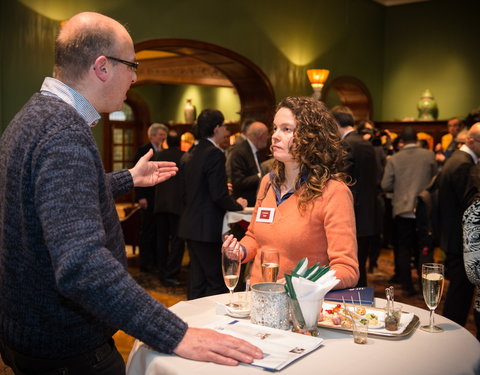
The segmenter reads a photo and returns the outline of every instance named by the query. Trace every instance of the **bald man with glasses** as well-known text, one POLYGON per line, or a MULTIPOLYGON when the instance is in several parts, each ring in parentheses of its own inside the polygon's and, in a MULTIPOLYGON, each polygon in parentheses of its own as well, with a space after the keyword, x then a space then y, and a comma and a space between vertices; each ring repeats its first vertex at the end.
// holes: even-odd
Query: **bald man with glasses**
POLYGON ((136 186, 151 186, 166 180, 176 174, 177 168, 174 163, 149 161, 154 151, 150 151, 131 169, 105 174, 100 155, 91 129, 98 121, 102 112, 108 113, 121 109, 128 89, 137 79, 133 41, 125 28, 115 20, 97 13, 85 12, 74 16, 63 26, 56 40, 54 78, 46 77, 39 93, 35 93, 6 128, 0 140, 0 219, 0 352, 4 361, 17 374, 88 374, 120 375, 125 373, 125 365, 111 338, 119 328, 161 352, 173 353, 190 359, 236 365, 240 361, 249 363, 262 356, 261 351, 247 342, 209 330, 192 328, 149 295, 128 274, 123 236, 115 206, 114 197, 124 194, 136 186))

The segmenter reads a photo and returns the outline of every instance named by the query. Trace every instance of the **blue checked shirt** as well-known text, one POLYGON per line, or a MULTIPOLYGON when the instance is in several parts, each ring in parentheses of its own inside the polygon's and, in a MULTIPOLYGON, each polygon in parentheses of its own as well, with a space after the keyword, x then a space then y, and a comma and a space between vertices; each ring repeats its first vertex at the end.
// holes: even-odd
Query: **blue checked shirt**
POLYGON ((99 114, 89 101, 79 93, 64 83, 56 79, 50 77, 46 77, 41 88, 41 94, 49 96, 53 96, 57 97, 73 107, 85 120, 90 126, 94 126, 100 118, 99 114))

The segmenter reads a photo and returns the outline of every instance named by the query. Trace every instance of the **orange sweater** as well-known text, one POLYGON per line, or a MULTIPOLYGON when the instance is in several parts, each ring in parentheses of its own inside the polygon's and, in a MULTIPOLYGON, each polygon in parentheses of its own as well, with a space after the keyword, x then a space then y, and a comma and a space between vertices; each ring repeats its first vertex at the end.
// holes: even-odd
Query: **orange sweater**
MULTIPOLYGON (((253 266, 251 270, 251 285, 262 281, 260 258, 261 248, 273 248, 278 250, 280 255, 280 262, 279 279, 284 277, 285 272, 289 273, 303 257, 307 257, 310 266, 317 262, 321 265, 330 265, 336 272, 336 277, 341 280, 335 289, 354 287, 358 281, 359 273, 357 254, 356 232, 352 193, 345 184, 331 179, 327 184, 322 196, 315 199, 312 205, 307 206, 307 210, 303 214, 298 210, 296 194, 291 196, 277 207, 274 190, 270 187, 263 201, 257 201, 248 230, 241 243, 247 250, 246 262, 254 259, 253 266), (256 215, 259 206, 264 207, 275 208, 273 223, 256 222, 256 215)), ((270 180, 268 174, 262 179, 257 198, 263 196, 266 183, 270 180)))

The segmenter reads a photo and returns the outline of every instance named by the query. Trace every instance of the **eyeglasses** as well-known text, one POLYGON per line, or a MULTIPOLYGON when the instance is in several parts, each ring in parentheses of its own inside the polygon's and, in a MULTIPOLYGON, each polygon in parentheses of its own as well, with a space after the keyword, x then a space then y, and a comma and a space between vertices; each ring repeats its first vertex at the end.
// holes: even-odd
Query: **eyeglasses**
POLYGON ((133 62, 124 60, 114 57, 110 56, 106 56, 106 58, 112 60, 126 65, 134 72, 136 72, 137 68, 138 68, 139 64, 138 62, 133 62))

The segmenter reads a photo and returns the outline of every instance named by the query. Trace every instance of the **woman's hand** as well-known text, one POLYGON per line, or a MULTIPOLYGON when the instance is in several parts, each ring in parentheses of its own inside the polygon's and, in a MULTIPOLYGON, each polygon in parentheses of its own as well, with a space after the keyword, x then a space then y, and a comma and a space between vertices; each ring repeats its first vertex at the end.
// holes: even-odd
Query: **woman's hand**
POLYGON ((241 261, 243 264, 244 258, 245 260, 247 254, 246 252, 246 248, 238 242, 238 241, 231 233, 230 235, 226 235, 225 238, 224 242, 222 245, 222 252, 240 251, 241 257, 241 261))
POLYGON ((240 248, 240 244, 236 238, 231 234, 225 236, 225 239, 222 245, 222 251, 238 251, 240 248))

